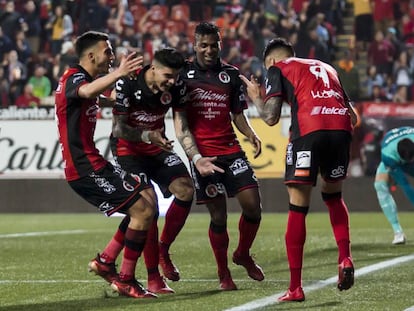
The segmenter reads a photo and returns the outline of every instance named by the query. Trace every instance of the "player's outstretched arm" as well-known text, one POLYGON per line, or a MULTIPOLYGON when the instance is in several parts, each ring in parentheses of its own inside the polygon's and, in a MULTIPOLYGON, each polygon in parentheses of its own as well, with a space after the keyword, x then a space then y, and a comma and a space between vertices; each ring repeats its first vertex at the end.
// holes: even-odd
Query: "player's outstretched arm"
POLYGON ((83 84, 79 89, 78 93, 80 97, 85 98, 95 98, 110 87, 112 84, 122 77, 127 76, 134 74, 137 70, 141 68, 143 63, 143 56, 136 57, 136 53, 131 53, 121 59, 119 67, 113 71, 101 77, 96 79, 90 83, 83 84))

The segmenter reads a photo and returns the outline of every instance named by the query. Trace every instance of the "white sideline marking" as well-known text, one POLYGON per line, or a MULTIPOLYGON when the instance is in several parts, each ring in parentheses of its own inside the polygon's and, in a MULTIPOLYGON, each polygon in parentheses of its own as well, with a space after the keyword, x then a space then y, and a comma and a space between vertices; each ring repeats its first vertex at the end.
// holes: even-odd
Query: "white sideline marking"
POLYGON ((408 308, 402 311, 414 311, 414 306, 412 306, 408 308))
MULTIPOLYGON (((355 277, 357 277, 377 271, 386 268, 414 260, 414 254, 400 257, 385 261, 362 268, 355 271, 355 277)), ((223 311, 248 311, 253 310, 265 307, 274 304, 278 304, 277 299, 282 296, 285 292, 280 293, 263 298, 255 300, 239 306, 233 307, 223 311)), ((336 284, 337 280, 337 276, 335 276, 325 280, 319 281, 315 283, 303 287, 305 294, 310 292, 316 290, 320 289, 328 285, 336 284)), ((406 310, 414 311, 414 307, 410 308, 406 310)))
POLYGON ((53 235, 76 234, 88 232, 85 230, 64 230, 62 231, 56 231, 36 232, 30 232, 20 233, 4 234, 0 234, 0 238, 14 238, 25 237, 40 236, 53 235))

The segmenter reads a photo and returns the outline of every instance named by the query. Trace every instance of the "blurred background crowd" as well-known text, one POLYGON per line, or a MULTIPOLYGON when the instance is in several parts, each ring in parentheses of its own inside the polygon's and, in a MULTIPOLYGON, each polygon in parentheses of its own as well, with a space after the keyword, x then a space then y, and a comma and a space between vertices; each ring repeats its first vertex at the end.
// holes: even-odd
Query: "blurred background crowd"
POLYGON ((155 50, 162 46, 173 46, 190 58, 194 55, 192 49, 194 27, 201 21, 211 21, 220 27, 223 42, 222 49, 222 59, 238 67, 246 75, 255 74, 261 81, 265 73, 261 63, 261 53, 268 40, 275 36, 287 37, 294 45, 298 56, 320 59, 335 66, 348 93, 354 101, 366 100, 375 101, 409 102, 413 97, 414 45, 414 1, 406 0, 182 0, 49 0, 9 1, 1 0, 0 5, 0 107, 14 105, 21 107, 48 104, 61 74, 69 64, 76 61, 73 43, 76 36, 88 30, 97 30, 109 33, 116 54, 123 53, 127 50, 137 50, 145 56, 146 63, 150 61, 155 50))

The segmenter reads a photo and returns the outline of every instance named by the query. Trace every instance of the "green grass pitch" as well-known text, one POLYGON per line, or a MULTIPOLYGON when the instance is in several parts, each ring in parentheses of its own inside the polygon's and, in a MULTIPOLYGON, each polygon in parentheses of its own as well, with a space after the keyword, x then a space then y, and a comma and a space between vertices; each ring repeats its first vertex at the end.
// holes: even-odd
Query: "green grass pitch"
MULTIPOLYGON (((262 283, 250 280, 243 268, 230 263, 231 272, 239 290, 230 292, 219 292, 215 265, 207 234, 209 219, 206 213, 192 213, 171 250, 173 260, 180 270, 182 281, 168 283, 177 293, 170 295, 160 295, 158 299, 134 299, 117 296, 103 280, 87 272, 87 263, 105 246, 117 227, 120 217, 106 218, 98 213, 85 214, 2 214, 0 218, 0 311, 11 311, 25 310, 36 311, 51 310, 55 311, 150 310, 206 310, 224 310, 283 292, 288 288, 289 275, 284 242, 286 214, 264 213, 262 223, 252 250, 257 262, 265 270, 266 278, 262 283)), ((258 310, 347 310, 352 311, 403 310, 414 305, 414 260, 356 277, 354 288, 340 293, 334 283, 306 293, 306 301, 301 303, 270 304, 258 310)), ((391 246, 393 235, 390 227, 382 213, 350 213, 352 249, 356 270, 397 257, 414 254, 414 213, 399 213, 400 220, 407 236, 407 245, 391 246)), ((305 250, 303 285, 307 286, 337 275, 337 251, 327 213, 311 213, 307 217, 307 239, 305 250)), ((239 214, 230 214, 228 224, 230 239, 229 260, 238 240, 237 229, 239 214)), ((146 285, 146 273, 142 257, 138 262, 137 277, 146 285)), ((161 229, 164 220, 161 216, 159 222, 161 229)))

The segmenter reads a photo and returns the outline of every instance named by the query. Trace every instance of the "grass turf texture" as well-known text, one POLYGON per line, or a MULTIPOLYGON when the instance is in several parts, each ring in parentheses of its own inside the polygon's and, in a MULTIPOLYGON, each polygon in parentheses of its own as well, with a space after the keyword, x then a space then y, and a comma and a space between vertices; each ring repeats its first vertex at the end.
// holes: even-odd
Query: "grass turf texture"
MULTIPOLYGON (((0 309, 9 311, 26 310, 36 311, 47 310, 59 311, 96 310, 207 310, 222 310, 286 291, 289 281, 289 275, 284 243, 286 214, 264 214, 262 224, 252 249, 257 261, 265 271, 266 277, 262 283, 249 279, 244 269, 231 263, 231 255, 236 246, 238 238, 237 232, 238 214, 229 214, 228 227, 230 238, 229 261, 233 279, 240 290, 229 292, 219 292, 214 258, 208 241, 207 230, 209 223, 208 214, 191 213, 186 225, 171 249, 172 259, 180 269, 182 281, 168 283, 177 293, 170 295, 160 295, 158 299, 134 299, 117 296, 103 280, 87 272, 87 264, 105 245, 115 231, 121 218, 106 218, 98 213, 92 214, 2 214, 0 218, 0 309), (36 232, 35 236, 14 236, 10 234, 36 232)), ((413 291, 414 270, 412 261, 356 278, 354 288, 340 293, 334 284, 306 293, 306 301, 302 303, 271 304, 259 310, 403 310, 414 304, 413 291)), ((351 233, 353 256, 356 269, 401 256, 414 254, 414 213, 400 213, 400 219, 408 240, 407 245, 391 246, 393 234, 382 213, 373 213, 351 213, 351 233)), ((307 234, 303 278, 303 286, 337 275, 337 251, 330 227, 328 213, 310 213, 307 218, 307 234)), ((146 273, 142 257, 138 263, 137 278, 146 285, 146 273)), ((161 229, 164 219, 160 218, 159 222, 161 229)))

